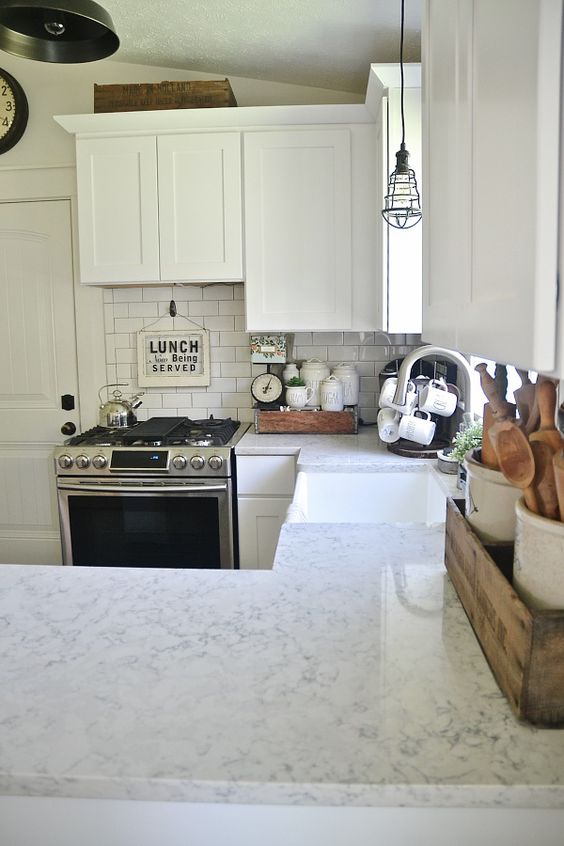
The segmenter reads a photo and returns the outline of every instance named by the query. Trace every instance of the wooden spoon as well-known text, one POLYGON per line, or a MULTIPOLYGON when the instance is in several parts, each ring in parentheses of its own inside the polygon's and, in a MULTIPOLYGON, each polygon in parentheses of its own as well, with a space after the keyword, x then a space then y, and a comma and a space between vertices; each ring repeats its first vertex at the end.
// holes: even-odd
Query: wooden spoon
POLYGON ((500 468, 505 477, 515 486, 522 489, 527 508, 534 513, 539 513, 537 501, 533 484, 535 473, 535 463, 531 446, 526 436, 513 420, 502 420, 495 423, 490 430, 490 438, 496 452, 500 468))
POLYGON ((553 520, 559 520, 559 505, 555 477, 555 468, 553 461, 555 454, 550 444, 540 440, 529 440, 535 463, 535 474, 533 482, 539 513, 546 518, 553 520))
POLYGON ((556 400, 556 387, 553 381, 549 380, 544 380, 537 385, 536 396, 540 417, 540 426, 538 430, 531 433, 529 437, 530 441, 541 441, 548 444, 554 452, 558 451, 564 447, 564 442, 554 423, 556 400))
POLYGON ((560 520, 564 522, 564 450, 563 450, 553 456, 553 465, 555 476, 555 483, 557 492, 560 516, 560 520))
POLYGON ((521 387, 513 391, 518 413, 522 426, 527 427, 527 426, 534 404, 536 388, 530 379, 527 371, 515 369, 520 378, 522 383, 521 387))

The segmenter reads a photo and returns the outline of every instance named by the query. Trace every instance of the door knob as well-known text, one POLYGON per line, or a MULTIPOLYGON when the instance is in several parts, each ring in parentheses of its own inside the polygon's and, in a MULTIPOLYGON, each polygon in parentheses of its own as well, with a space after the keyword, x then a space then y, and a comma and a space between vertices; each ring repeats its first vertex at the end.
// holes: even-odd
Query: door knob
POLYGON ((76 426, 73 422, 69 421, 64 423, 61 427, 61 433, 65 435, 74 435, 76 432, 76 426))

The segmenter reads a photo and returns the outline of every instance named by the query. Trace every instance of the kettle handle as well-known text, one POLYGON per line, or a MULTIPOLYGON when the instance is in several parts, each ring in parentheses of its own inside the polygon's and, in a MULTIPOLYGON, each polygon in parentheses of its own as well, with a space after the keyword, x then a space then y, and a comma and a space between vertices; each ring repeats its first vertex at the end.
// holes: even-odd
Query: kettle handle
POLYGON ((99 389, 98 394, 101 405, 102 403, 103 405, 104 401, 101 395, 101 391, 105 388, 112 387, 127 387, 127 383, 111 383, 104 385, 99 389))

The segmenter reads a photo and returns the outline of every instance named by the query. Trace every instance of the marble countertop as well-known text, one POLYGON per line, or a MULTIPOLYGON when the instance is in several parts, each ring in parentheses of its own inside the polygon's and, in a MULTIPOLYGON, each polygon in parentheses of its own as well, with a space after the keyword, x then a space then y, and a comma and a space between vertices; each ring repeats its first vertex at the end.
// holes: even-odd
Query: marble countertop
MULTIPOLYGON (((562 808, 564 801, 564 731, 537 729, 518 723, 497 686, 443 567, 443 532, 441 526, 353 524, 286 524, 282 530, 274 571, 193 571, 2 566, 0 575, 0 794, 19 795, 312 805, 502 807, 562 808)), ((330 464, 327 452, 308 442, 297 446, 301 460, 330 464)), ((357 437, 355 451, 333 451, 338 464, 363 453, 369 433, 357 437)))

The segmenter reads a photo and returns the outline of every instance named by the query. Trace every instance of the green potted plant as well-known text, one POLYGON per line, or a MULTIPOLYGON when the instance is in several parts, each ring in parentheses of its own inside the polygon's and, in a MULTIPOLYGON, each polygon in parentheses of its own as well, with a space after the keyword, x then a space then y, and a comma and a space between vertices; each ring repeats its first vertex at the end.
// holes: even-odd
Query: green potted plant
POLYGON ((298 387, 305 386, 305 381, 301 378, 298 376, 294 376, 286 383, 286 387, 298 387))

